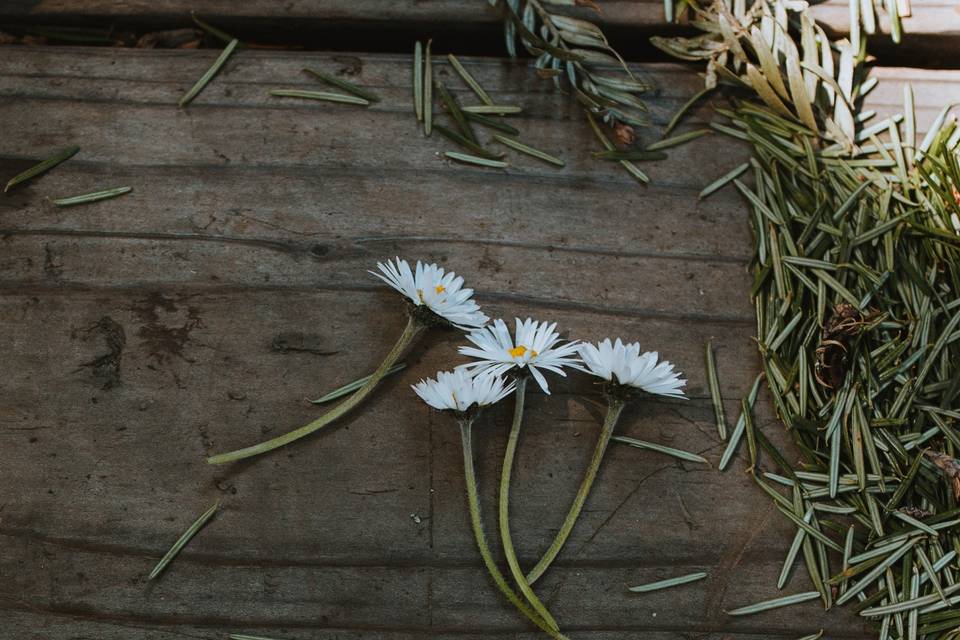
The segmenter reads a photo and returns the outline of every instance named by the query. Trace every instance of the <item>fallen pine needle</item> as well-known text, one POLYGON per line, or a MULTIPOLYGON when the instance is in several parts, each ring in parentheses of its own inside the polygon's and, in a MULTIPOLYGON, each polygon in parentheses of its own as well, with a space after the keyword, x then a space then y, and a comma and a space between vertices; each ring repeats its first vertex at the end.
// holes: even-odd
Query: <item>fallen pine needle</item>
POLYGON ((463 80, 486 105, 494 105, 493 101, 487 93, 466 69, 461 64, 454 54, 450 53, 448 56, 448 60, 463 80))
POLYGON ((21 183, 31 179, 55 167, 76 154, 79 150, 79 146, 71 146, 60 151, 53 156, 31 167, 8 181, 4 189, 5 193, 15 186, 21 183))
POLYGON ((354 84, 347 81, 310 68, 304 68, 303 71, 326 83, 337 87, 369 102, 378 102, 380 97, 354 84))
POLYGON ((496 129, 512 135, 519 135, 519 130, 512 126, 493 118, 479 114, 468 112, 463 112, 464 117, 469 120, 490 128, 496 129))
POLYGON ((805 602, 819 598, 821 594, 817 591, 811 591, 802 593, 764 601, 725 612, 731 616, 735 616, 748 615, 805 602))
POLYGON ((193 100, 207 85, 225 63, 237 46, 239 41, 234 38, 224 49, 213 64, 181 99, 179 102, 179 107, 183 108, 193 100))
POLYGON ((293 90, 279 89, 270 91, 270 95, 278 97, 287 97, 308 99, 360 105, 366 106, 370 104, 369 100, 355 96, 326 92, 303 90, 293 90))
POLYGON ((463 112, 478 114, 492 114, 496 115, 517 114, 522 112, 522 108, 517 106, 503 105, 470 105, 472 106, 463 107, 463 112))
POLYGON ((109 199, 128 193, 133 190, 131 187, 123 186, 125 187, 118 187, 54 200, 51 202, 58 207, 66 207, 109 199))
POLYGON ((642 150, 633 149, 629 150, 625 150, 611 149, 611 150, 595 152, 592 155, 597 158, 606 160, 627 161, 650 161, 666 159, 668 155, 660 151, 646 149, 642 150))
POLYGON ((413 89, 414 109, 417 121, 422 123, 423 119, 423 78, 422 45, 418 40, 415 44, 414 55, 413 80, 413 89))
POLYGON ((468 139, 461 134, 439 124, 434 124, 432 128, 445 137, 467 150, 480 157, 491 159, 498 159, 503 157, 503 154, 497 155, 468 139))
MULTIPOLYGON (((367 383, 372 376, 372 374, 353 381, 334 390, 315 400, 308 400, 314 404, 324 404, 348 394, 358 389, 367 383)), ((402 362, 389 368, 384 376, 390 375, 399 371, 406 367, 406 363, 402 362)))
POLYGON ((450 159, 466 163, 490 167, 497 168, 504 168, 510 166, 507 162, 483 158, 461 153, 448 151, 443 154, 450 159))
POLYGON ((152 570, 148 576, 148 580, 152 580, 156 578, 188 543, 196 534, 214 515, 219 505, 219 500, 205 512, 184 532, 152 570))
POLYGON ((505 145, 523 153, 560 167, 565 167, 564 161, 556 157, 507 137, 499 134, 493 134, 493 138, 505 145))
POLYGON ((707 577, 707 573, 703 572, 698 572, 689 574, 659 581, 631 587, 628 587, 630 591, 636 593, 644 593, 678 586, 701 580, 707 577))
POLYGON ((728 173, 707 185, 700 193, 698 198, 703 199, 710 195, 735 179, 745 172, 749 167, 749 163, 742 163, 728 173))
POLYGON ((651 144, 646 147, 646 151, 654 151, 680 145, 712 132, 712 129, 699 129, 680 134, 674 137, 666 138, 651 144))
POLYGON ((725 441, 727 438, 727 429, 726 420, 722 397, 720 390, 716 365, 712 343, 708 342, 705 347, 705 351, 707 375, 710 393, 712 400, 717 428, 720 439, 725 441))
POLYGON ((432 39, 427 41, 424 54, 423 89, 422 103, 423 108, 424 135, 428 137, 432 134, 433 107, 433 74, 431 48, 432 48, 432 39))
MULTIPOLYGON (((213 26, 196 16, 195 12, 191 12, 191 17, 194 23, 199 27, 212 36, 224 42, 224 44, 228 44, 235 39, 233 36, 213 26)), ((238 46, 242 46, 242 44, 238 44, 238 46)))
POLYGON ((613 436, 613 440, 638 448, 655 451, 687 461, 700 463, 709 464, 705 458, 696 454, 658 444, 622 436, 613 436))

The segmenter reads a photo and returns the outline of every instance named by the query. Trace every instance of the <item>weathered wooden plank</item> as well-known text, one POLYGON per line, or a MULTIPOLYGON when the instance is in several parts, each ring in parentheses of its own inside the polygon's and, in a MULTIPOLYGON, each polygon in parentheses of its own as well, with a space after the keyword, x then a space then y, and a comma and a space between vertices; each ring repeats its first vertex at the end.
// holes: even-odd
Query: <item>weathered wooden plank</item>
MULTIPOLYGON (((167 0, 161 3, 139 0, 120 3, 102 0, 8 0, 0 11, 0 19, 11 21, 74 21, 81 19, 91 23, 98 21, 122 21, 139 25, 171 26, 188 24, 191 10, 220 23, 251 29, 304 27, 305 23, 315 27, 377 27, 414 29, 440 35, 454 24, 457 31, 497 27, 500 15, 485 2, 464 2, 456 0, 433 0, 428 3, 406 0, 401 1, 367 0, 349 2, 345 0, 300 0, 278 3, 267 0, 253 0, 239 4, 223 0, 167 0)), ((588 18, 620 35, 628 28, 644 34, 657 33, 669 28, 664 21, 662 2, 655 0, 603 0, 599 14, 587 9, 572 10, 568 13, 588 18)), ((915 0, 911 3, 912 15, 903 19, 904 29, 911 36, 907 42, 932 35, 947 38, 941 51, 949 53, 948 43, 960 36, 960 18, 955 3, 943 0, 915 0)), ((839 34, 847 33, 849 26, 849 11, 847 0, 828 0, 814 6, 814 15, 826 27, 839 34)), ((881 15, 880 23, 885 32, 889 32, 888 19, 881 15)))
MULTIPOLYGON (((357 81, 380 88, 386 99, 370 111, 325 106, 291 107, 266 100, 264 90, 308 64, 338 69, 331 55, 244 52, 185 113, 172 105, 208 61, 209 53, 12 49, 0 62, 0 113, 19 135, 0 138, 0 168, 12 171, 41 150, 74 141, 84 147, 79 157, 0 201, 0 333, 13 337, 0 416, 0 488, 4 545, 0 573, 17 577, 0 588, 0 606, 18 632, 63 631, 107 638, 119 628, 136 638, 246 631, 365 635, 389 638, 512 635, 525 628, 485 582, 466 525, 458 445, 452 426, 414 399, 407 385, 455 362, 456 333, 438 334, 412 354, 410 368, 389 381, 369 406, 330 431, 265 457, 222 469, 205 466, 202 457, 304 424, 319 410, 301 401, 370 370, 400 331, 402 316, 397 298, 364 272, 375 260, 397 253, 438 261, 468 276, 489 314, 554 317, 576 338, 622 335, 659 350, 690 377, 690 401, 649 402, 625 414, 621 432, 702 453, 715 464, 720 455, 702 369, 702 344, 715 338, 728 407, 747 389, 758 366, 743 267, 750 251, 740 202, 729 192, 696 204, 696 190, 744 156, 733 145, 713 166, 690 172, 697 158, 716 158, 716 142, 700 140, 650 168, 656 182, 648 189, 576 152, 592 143, 576 107, 514 65, 468 61, 487 87, 531 109, 517 124, 532 145, 570 150, 570 165, 556 174, 532 163, 501 173, 438 164, 425 171, 440 142, 420 138, 410 113, 404 58, 365 57, 357 81), (219 496, 224 509, 150 590, 140 579, 186 524, 219 496), (80 209, 54 211, 41 201, 107 181, 135 186, 131 196, 80 209)), ((630 637, 650 629, 653 637, 793 637, 825 625, 831 637, 866 637, 849 610, 821 616, 814 604, 772 616, 729 621, 721 610, 770 596, 791 531, 749 479, 618 446, 612 449, 585 514, 542 591, 578 637, 630 637), (685 568, 708 570, 712 580, 684 591, 636 598, 623 588, 685 568)), ((515 477, 516 543, 527 564, 545 547, 562 517, 597 432, 596 389, 584 376, 556 382, 553 396, 534 395, 515 477)), ((491 503, 511 407, 503 405, 478 426, 478 459, 484 493, 491 503)), ((676 66, 651 66, 644 71, 664 88, 650 105, 660 122, 700 81, 676 66)), ((956 86, 949 75, 926 74, 917 96, 925 115, 956 86)), ((786 436, 764 404, 757 423, 779 444, 786 436)), ((894 108, 897 94, 877 92, 878 109, 894 108)), ((799 573, 791 587, 807 588, 799 573)))
MULTIPOLYGON (((15 596, 0 600, 4 608, 30 611, 31 607, 56 614, 76 614, 127 623, 168 624, 176 618, 181 624, 250 630, 266 627, 341 629, 349 631, 378 631, 381 625, 387 630, 422 634, 433 628, 440 633, 461 631, 512 632, 517 628, 514 613, 502 605, 495 591, 488 588, 480 563, 448 567, 417 567, 231 566, 212 570, 207 563, 186 561, 177 566, 176 578, 146 587, 136 578, 117 581, 117 575, 129 576, 143 564, 141 558, 84 551, 63 550, 57 546, 5 539, 3 543, 19 557, 29 557, 26 568, 56 575, 71 575, 70 582, 58 582, 26 603, 15 596), (131 599, 129 582, 139 583, 139 595, 131 599), (370 623, 370 619, 389 621, 389 625, 370 623)), ((699 566, 663 566, 640 570, 631 568, 563 569, 556 571, 543 587, 558 612, 558 621, 566 621, 571 634, 608 628, 610 616, 633 618, 623 632, 755 632, 763 627, 773 635, 786 635, 797 628, 814 630, 830 621, 827 612, 814 613, 795 607, 767 617, 765 624, 760 617, 734 619, 724 615, 714 596, 719 591, 727 600, 740 603, 765 587, 780 571, 775 563, 766 563, 728 583, 719 577, 688 588, 684 602, 677 603, 676 594, 623 595, 629 583, 699 566), (688 621, 695 616, 703 620, 692 630, 688 621), (594 591, 597 597, 583 598, 584 591, 594 591)), ((10 588, 32 588, 28 574, 15 572, 10 588)), ((846 630, 832 637, 863 637, 846 630)), ((0 561, 7 571, 15 567, 0 561)))
MULTIPOLYGON (((212 624, 200 626, 196 622, 175 624, 158 620, 142 621, 86 616, 77 612, 53 614, 48 612, 40 613, 36 609, 31 612, 4 611, 5 618, 14 628, 46 633, 51 637, 73 636, 79 638, 95 638, 105 640, 126 640, 134 635, 147 640, 171 640, 175 638, 196 638, 223 637, 238 630, 237 625, 220 625, 212 624)), ((287 640, 358 640, 373 637, 389 640, 419 640, 425 638, 440 640, 477 640, 495 637, 507 637, 518 640, 533 640, 542 637, 534 632, 484 629, 416 630, 398 631, 374 628, 356 629, 330 628, 305 628, 285 627, 275 623, 268 626, 240 629, 245 633, 287 640)), ((695 633, 698 640, 758 640, 770 638, 793 640, 798 637, 795 632, 778 633, 764 632, 758 633, 702 630, 695 633)), ((642 628, 643 637, 652 640, 676 640, 677 632, 642 628)), ((605 640, 611 637, 609 631, 577 630, 576 638, 584 640, 605 640)), ((809 624, 803 624, 799 630, 813 629, 809 624)))
MULTIPOLYGON (((306 420, 318 411, 297 400, 369 368, 400 326, 397 312, 385 318, 379 310, 392 307, 390 294, 188 293, 75 292, 66 289, 3 295, 4 332, 21 336, 8 366, 23 374, 11 383, 2 425, 6 495, 18 495, 17 503, 6 507, 0 533, 12 539, 6 557, 11 563, 44 562, 44 571, 25 569, 5 593, 57 612, 79 612, 133 623, 160 620, 173 609, 184 622, 207 617, 209 623, 309 625, 329 614, 329 625, 428 626, 420 600, 410 605, 411 588, 423 595, 425 574, 434 572, 433 592, 455 600, 435 610, 434 625, 517 625, 484 587, 466 527, 457 442, 452 426, 417 402, 405 385, 451 361, 455 334, 415 352, 415 364, 388 385, 370 406, 331 432, 235 468, 207 468, 200 460, 211 451, 236 446, 306 420), (177 532, 216 495, 225 499, 223 511, 175 562, 159 586, 145 592, 139 580, 177 532), (89 365, 110 352, 106 337, 119 326, 126 337, 116 377, 107 362, 89 365), (336 309, 328 329, 304 309, 336 309), (280 349, 289 344, 340 352, 329 356, 280 349), (39 590, 41 576, 56 576, 57 590, 39 590), (363 343, 338 344, 336 336, 370 336, 363 343), (315 589, 331 580, 339 587, 322 598, 315 589), (458 612, 456 595, 471 597, 471 606, 458 612), (437 575, 450 564, 469 568, 437 575), (58 564, 43 549, 65 554, 58 564), (362 608, 353 601, 374 590, 362 608), (44 401, 53 388, 58 401, 44 401)), ((724 475, 623 447, 613 449, 589 506, 544 593, 563 583, 576 587, 554 604, 578 624, 630 631, 642 619, 620 588, 630 580, 641 581, 656 567, 709 566, 737 577, 741 602, 762 584, 769 586, 790 531, 743 475, 724 475), (744 529, 759 531, 749 550, 744 549, 744 529), (596 597, 582 596, 590 582, 596 597)), ((595 393, 583 376, 555 386, 552 398, 535 397, 515 480, 517 543, 526 559, 548 543, 597 431, 596 413, 574 399, 573 392, 595 393)), ((719 457, 697 354, 708 328, 565 312, 562 317, 573 334, 592 338, 612 331, 641 336, 652 344, 674 344, 675 359, 691 377, 693 401, 649 403, 625 417, 622 431, 719 457)), ((510 411, 505 405, 477 428, 482 481, 489 502, 510 411)), ((722 362, 754 360, 750 341, 721 333, 722 362)), ((666 628, 703 628, 709 624, 698 616, 699 598, 673 618, 658 616, 666 628)), ((767 629, 762 619, 732 626, 720 618, 723 629, 767 629)), ((747 383, 731 374, 724 385, 747 383)), ((771 424, 772 435, 780 441, 780 426, 771 424)))
MULTIPOLYGON (((336 236, 347 229, 353 249, 379 256, 390 251, 390 243, 420 241, 455 243, 456 248, 473 243, 528 248, 552 248, 556 254, 598 252, 630 257, 656 256, 742 262, 749 257, 748 240, 738 195, 726 189, 704 202, 696 202, 694 189, 654 184, 644 189, 612 180, 533 181, 503 178, 444 166, 437 172, 359 172, 313 169, 308 166, 267 170, 228 167, 195 169, 148 166, 125 167, 109 163, 83 163, 77 160, 0 200, 0 209, 17 213, 2 219, 6 230, 63 240, 73 235, 117 235, 133 239, 150 233, 170 243, 249 241, 278 252, 322 258, 330 243, 345 242, 336 236), (108 180, 133 187, 133 192, 121 199, 85 208, 82 215, 55 209, 39 195, 77 193, 108 180), (702 233, 679 234, 674 225, 679 210, 692 210, 702 233), (156 193, 177 193, 182 205, 157 207, 156 193), (415 224, 398 212, 398 203, 409 203, 418 209, 415 224), (130 210, 150 211, 149 215, 130 216, 130 210), (430 188, 440 179, 445 189, 430 188), (549 224, 539 223, 548 213, 549 224)), ((12 161, 0 160, 0 166, 16 170, 12 161)))
POLYGON ((382 241, 372 250, 345 243, 308 244, 292 250, 286 245, 263 247, 262 243, 154 238, 92 237, 57 238, 55 234, 24 235, 9 233, 6 244, 8 252, 0 258, 4 281, 23 287, 52 282, 83 286, 147 286, 192 285, 222 287, 314 288, 320 290, 362 290, 379 286, 365 272, 379 260, 396 255, 419 255, 436 259, 455 253, 456 259, 448 266, 469 276, 487 299, 511 300, 534 307, 584 309, 639 316, 729 322, 750 325, 751 317, 743 307, 750 283, 742 276, 742 263, 660 257, 623 257, 572 251, 563 256, 563 269, 557 269, 558 255, 547 247, 521 248, 493 244, 451 243, 438 251, 436 240, 382 241), (645 273, 643 286, 636 286, 635 273, 645 273), (479 265, 493 265, 493 269, 478 270, 479 265))

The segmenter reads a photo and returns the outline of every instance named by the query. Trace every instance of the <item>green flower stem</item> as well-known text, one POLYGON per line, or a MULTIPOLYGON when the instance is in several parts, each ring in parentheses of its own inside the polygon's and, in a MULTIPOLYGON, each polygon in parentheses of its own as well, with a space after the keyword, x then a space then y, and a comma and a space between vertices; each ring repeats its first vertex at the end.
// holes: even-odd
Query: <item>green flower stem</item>
POLYGON ((559 628, 555 620, 546 607, 533 591, 526 579, 517 559, 511 535, 509 520, 509 495, 512 470, 523 419, 525 390, 528 378, 525 374, 517 378, 515 394, 515 411, 504 457, 501 477, 499 497, 499 523, 502 545, 511 572, 521 592, 536 612, 554 629, 559 628))
POLYGON ((565 636, 551 626, 538 614, 524 603, 519 596, 515 594, 500 571, 495 562, 485 537, 482 526, 472 448, 472 419, 466 418, 459 421, 463 451, 464 471, 467 496, 472 528, 478 549, 489 574, 504 596, 525 616, 539 628, 556 640, 568 640, 565 636))
POLYGON ((262 454, 290 443, 306 436, 328 425, 347 413, 367 397, 404 353, 421 335, 428 326, 411 314, 402 334, 392 349, 377 369, 363 386, 341 403, 320 417, 306 425, 270 440, 245 448, 213 456, 207 459, 208 464, 223 464, 262 454))
POLYGON ((625 404, 624 400, 614 397, 609 397, 607 414, 591 460, 574 501, 560 529, 548 550, 526 577, 530 586, 543 575, 555 559, 564 545, 578 518, 589 494, 617 422, 625 404))

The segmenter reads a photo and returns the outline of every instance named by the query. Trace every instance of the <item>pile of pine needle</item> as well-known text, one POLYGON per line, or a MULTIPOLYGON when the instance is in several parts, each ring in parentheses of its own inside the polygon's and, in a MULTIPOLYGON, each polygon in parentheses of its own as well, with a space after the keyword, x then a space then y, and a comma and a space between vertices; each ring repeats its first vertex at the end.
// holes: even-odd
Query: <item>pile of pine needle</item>
MULTIPOLYGON (((707 91, 728 84, 734 97, 713 128, 748 144, 752 159, 704 189, 707 194, 732 181, 749 203, 755 245, 752 292, 763 371, 747 397, 720 466, 726 468, 744 438, 752 476, 796 529, 777 587, 785 587, 796 565, 802 565, 826 607, 848 603, 879 625, 879 638, 960 638, 960 507, 960 430, 960 164, 957 151, 960 131, 947 106, 919 139, 911 89, 905 86, 903 113, 880 120, 861 103, 877 82, 867 74, 865 43, 830 42, 802 4, 759 0, 751 6, 719 2, 695 14, 702 36, 658 41, 665 51, 708 62, 707 91), (751 412, 762 380, 801 457, 790 461, 754 426, 751 412)), ((708 368, 716 379, 708 346, 708 368)))

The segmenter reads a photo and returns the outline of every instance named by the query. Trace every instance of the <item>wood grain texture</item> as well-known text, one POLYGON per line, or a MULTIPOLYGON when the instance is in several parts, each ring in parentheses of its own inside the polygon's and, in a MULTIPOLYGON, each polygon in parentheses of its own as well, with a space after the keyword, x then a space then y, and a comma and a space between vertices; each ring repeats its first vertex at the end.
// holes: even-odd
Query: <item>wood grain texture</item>
MULTIPOLYGON (((698 189, 745 158, 744 150, 718 137, 701 138, 649 167, 654 183, 648 189, 583 151, 597 147, 575 104, 516 65, 490 60, 465 61, 496 100, 526 107, 515 121, 526 141, 569 160, 561 171, 519 156, 507 171, 490 171, 445 163, 437 155, 449 145, 418 133, 410 104, 406 58, 367 55, 345 64, 341 56, 243 51, 186 111, 175 102, 210 62, 211 53, 42 48, 8 50, 0 62, 0 118, 14 134, 0 137, 0 173, 12 175, 49 150, 73 142, 83 149, 76 158, 0 200, 0 334, 8 337, 0 419, 0 554, 2 637, 217 638, 231 631, 296 638, 430 638, 535 637, 487 583, 467 526, 457 437, 452 423, 415 400, 408 385, 456 361, 457 333, 436 331, 410 353, 409 368, 388 381, 368 405, 329 431, 260 458, 223 468, 203 465, 203 457, 286 431, 319 413, 304 400, 371 370, 403 326, 399 299, 365 273, 376 261, 397 254, 437 261, 467 276, 490 315, 555 318, 571 337, 637 339, 676 363, 690 380, 688 401, 645 401, 626 412, 619 432, 701 453, 715 465, 720 456, 703 372, 702 345, 711 337, 717 346, 723 392, 732 408, 758 369, 745 272, 750 249, 742 202, 727 189, 700 203, 698 189), (351 78, 383 95, 370 109, 270 100, 269 88, 310 84, 298 69, 307 64, 335 71, 359 69, 351 78), (217 497, 223 508, 154 585, 143 578, 179 533, 217 497), (129 196, 85 207, 57 211, 44 200, 120 183, 135 187, 129 196)), ((815 603, 761 616, 731 619, 722 611, 771 596, 792 531, 745 475, 687 463, 614 444, 586 510, 540 592, 574 638, 790 638, 825 628, 832 639, 871 637, 850 611, 821 612, 815 603), (709 580, 679 590, 637 597, 626 586, 695 570, 708 571, 709 580)), ((515 476, 515 542, 526 565, 545 549, 563 516, 598 432, 598 393, 590 381, 578 375, 554 382, 552 396, 534 393, 515 476)), ((899 101, 898 78, 915 78, 922 123, 957 94, 958 74, 888 70, 871 106, 890 112, 899 101)), ((701 81, 682 66, 652 65, 637 70, 662 88, 650 98, 653 117, 661 126, 701 81)), ((511 407, 493 409, 476 429, 481 488, 490 508, 511 407)), ((764 402, 756 418, 769 437, 786 448, 783 430, 764 402)), ((437 72, 467 100, 467 93, 441 64, 437 72)), ((808 588, 801 568, 790 580, 790 592, 808 588)), ((711 107, 704 105, 686 126, 702 124, 711 107)))
MULTIPOLYGON (((187 21, 191 10, 211 19, 230 22, 260 20, 280 25, 306 19, 314 23, 393 25, 405 23, 427 29, 456 24, 458 28, 496 25, 500 17, 485 1, 433 0, 426 2, 415 0, 290 0, 282 3, 269 0, 250 0, 240 3, 229 0, 129 0, 122 2, 111 0, 7 0, 0 11, 0 17, 7 20, 24 19, 40 19, 53 22, 75 18, 153 21, 168 24, 187 21)), ((664 28, 663 3, 657 0, 602 0, 600 15, 588 9, 566 10, 570 14, 586 17, 602 26, 635 28, 650 33, 664 28)), ((940 35, 954 39, 960 36, 960 14, 956 0, 912 0, 912 15, 903 19, 905 31, 918 37, 940 35)), ((849 12, 847 0, 828 0, 814 6, 814 15, 826 27, 839 34, 848 32, 849 12)), ((882 17, 880 26, 889 33, 889 23, 882 17)))

